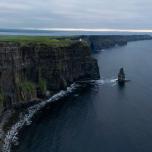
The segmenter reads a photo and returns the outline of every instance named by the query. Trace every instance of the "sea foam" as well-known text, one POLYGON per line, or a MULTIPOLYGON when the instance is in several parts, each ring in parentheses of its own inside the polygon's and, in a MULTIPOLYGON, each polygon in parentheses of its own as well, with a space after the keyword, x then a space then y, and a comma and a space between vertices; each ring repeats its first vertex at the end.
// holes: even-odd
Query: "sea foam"
POLYGON ((4 138, 3 152, 10 152, 11 150, 11 148, 12 144, 17 145, 18 143, 18 134, 22 127, 26 125, 30 125, 32 122, 32 118, 36 112, 43 108, 47 103, 54 102, 65 96, 70 93, 74 91, 78 86, 78 85, 74 83, 75 84, 72 84, 69 88, 68 86, 66 91, 62 90, 56 94, 54 95, 49 99, 33 106, 28 108, 26 114, 22 114, 20 117, 20 118, 17 123, 14 124, 11 128, 6 135, 5 140, 4 138))
POLYGON ((117 81, 117 79, 99 79, 101 80, 96 80, 95 82, 97 85, 110 84, 114 85, 117 81))

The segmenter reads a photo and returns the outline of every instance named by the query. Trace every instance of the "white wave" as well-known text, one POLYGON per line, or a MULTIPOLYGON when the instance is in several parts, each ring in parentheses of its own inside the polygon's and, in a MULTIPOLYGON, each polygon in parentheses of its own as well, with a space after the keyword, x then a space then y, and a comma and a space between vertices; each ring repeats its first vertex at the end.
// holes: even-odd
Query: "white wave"
POLYGON ((117 80, 118 79, 99 79, 101 80, 97 80, 96 79, 95 84, 99 85, 110 84, 115 84, 117 80))
POLYGON ((112 79, 110 80, 113 84, 114 83, 119 79, 112 79))
POLYGON ((19 121, 11 127, 11 128, 8 132, 4 140, 3 151, 4 152, 10 152, 11 150, 12 143, 16 145, 18 144, 18 134, 21 128, 25 125, 30 125, 32 122, 32 118, 36 112, 43 108, 47 103, 54 102, 58 100, 63 97, 69 93, 73 92, 78 86, 77 84, 73 84, 69 87, 68 87, 66 91, 63 91, 63 90, 58 93, 54 95, 49 99, 33 106, 28 108, 27 111, 27 113, 23 115, 23 113, 20 117, 19 121))

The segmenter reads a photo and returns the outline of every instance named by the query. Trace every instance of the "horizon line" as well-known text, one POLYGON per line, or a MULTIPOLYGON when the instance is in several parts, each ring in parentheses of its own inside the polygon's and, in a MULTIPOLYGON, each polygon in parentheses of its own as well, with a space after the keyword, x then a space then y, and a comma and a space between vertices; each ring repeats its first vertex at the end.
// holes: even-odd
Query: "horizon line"
POLYGON ((63 32, 61 31, 66 32, 124 32, 139 33, 152 33, 152 29, 121 29, 105 28, 0 28, 0 29, 9 30, 34 30, 49 31, 56 31, 63 32))
POLYGON ((71 31, 76 32, 132 32, 147 33, 152 33, 152 29, 120 29, 104 28, 95 28, 97 29, 93 28, 25 28, 25 30, 35 30, 50 31, 62 31, 73 32, 71 31))

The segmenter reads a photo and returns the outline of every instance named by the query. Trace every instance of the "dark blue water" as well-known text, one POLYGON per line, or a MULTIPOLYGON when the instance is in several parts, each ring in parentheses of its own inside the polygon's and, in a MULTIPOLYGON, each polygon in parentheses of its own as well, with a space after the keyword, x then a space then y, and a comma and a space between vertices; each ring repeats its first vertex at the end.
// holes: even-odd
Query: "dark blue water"
POLYGON ((93 56, 98 59, 101 75, 103 80, 99 81, 97 85, 90 87, 80 92, 82 93, 77 92, 61 101, 51 105, 44 109, 39 116, 30 127, 27 127, 23 132, 20 140, 20 144, 14 152, 152 152, 152 41, 140 41, 138 42, 133 42, 124 47, 113 48, 97 54, 93 56), (119 88, 114 80, 120 67, 124 67, 126 73, 126 77, 132 81, 127 83, 124 88, 119 88))

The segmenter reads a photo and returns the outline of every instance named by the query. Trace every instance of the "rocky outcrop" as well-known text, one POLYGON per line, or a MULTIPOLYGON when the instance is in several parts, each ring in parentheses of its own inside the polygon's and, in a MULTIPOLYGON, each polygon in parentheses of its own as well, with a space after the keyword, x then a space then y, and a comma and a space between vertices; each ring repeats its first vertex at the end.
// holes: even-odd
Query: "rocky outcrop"
POLYGON ((21 45, 17 43, 5 42, 0 42, 0 107, 1 111, 10 108, 14 105, 20 103, 24 103, 34 99, 43 97, 47 95, 50 95, 61 89, 65 88, 72 83, 76 81, 82 80, 99 79, 99 72, 98 68, 97 61, 91 57, 90 49, 86 43, 78 42, 72 43, 71 45, 62 47, 54 47, 42 44, 35 44, 21 45))

